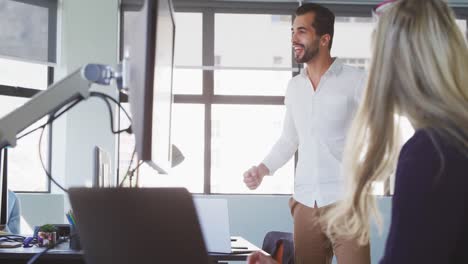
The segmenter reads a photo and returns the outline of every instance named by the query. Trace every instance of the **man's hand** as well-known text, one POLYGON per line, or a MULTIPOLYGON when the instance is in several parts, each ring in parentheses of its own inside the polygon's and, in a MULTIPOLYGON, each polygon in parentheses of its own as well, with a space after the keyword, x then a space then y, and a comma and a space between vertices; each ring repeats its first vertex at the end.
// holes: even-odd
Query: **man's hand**
POLYGON ((279 264, 274 259, 261 253, 262 252, 254 252, 249 256, 247 260, 247 264, 279 264))
POLYGON ((244 182, 249 189, 253 190, 257 188, 261 183, 263 179, 264 176, 269 174, 269 170, 262 162, 261 164, 257 166, 253 166, 248 170, 244 173, 244 182))

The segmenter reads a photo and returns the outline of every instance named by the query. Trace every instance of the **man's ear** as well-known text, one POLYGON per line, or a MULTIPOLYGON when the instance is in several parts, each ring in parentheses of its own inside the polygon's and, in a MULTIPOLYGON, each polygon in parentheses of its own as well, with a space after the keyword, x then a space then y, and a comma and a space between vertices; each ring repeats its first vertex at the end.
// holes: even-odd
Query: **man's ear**
POLYGON ((320 41, 320 45, 326 47, 328 47, 331 39, 331 36, 328 34, 323 34, 325 35, 321 36, 320 41))

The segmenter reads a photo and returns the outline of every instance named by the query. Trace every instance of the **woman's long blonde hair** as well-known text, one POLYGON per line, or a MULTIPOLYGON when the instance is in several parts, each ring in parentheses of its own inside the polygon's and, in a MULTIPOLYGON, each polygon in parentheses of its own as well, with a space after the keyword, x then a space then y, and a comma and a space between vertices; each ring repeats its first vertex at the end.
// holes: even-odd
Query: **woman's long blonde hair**
POLYGON ((395 2, 380 16, 373 40, 373 53, 369 76, 363 99, 349 133, 344 158, 344 174, 347 179, 348 188, 345 199, 323 216, 327 233, 332 237, 342 237, 357 238, 362 245, 369 242, 369 232, 370 216, 374 216, 379 224, 380 218, 375 203, 375 199, 371 194, 372 183, 376 181, 385 181, 395 168, 397 157, 400 149, 398 120, 394 116, 405 115, 416 129, 427 128, 441 136, 450 140, 467 155, 468 143, 468 50, 465 38, 458 27, 451 9, 441 0, 400 0, 395 2))

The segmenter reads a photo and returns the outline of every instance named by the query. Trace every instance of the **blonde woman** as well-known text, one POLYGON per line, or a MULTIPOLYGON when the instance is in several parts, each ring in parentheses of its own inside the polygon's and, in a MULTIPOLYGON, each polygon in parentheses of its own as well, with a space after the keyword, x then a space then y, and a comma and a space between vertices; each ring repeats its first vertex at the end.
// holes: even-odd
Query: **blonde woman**
MULTIPOLYGON (((364 244, 369 243, 369 215, 378 216, 374 198, 371 194, 372 182, 386 180, 395 167, 397 160, 395 190, 393 201, 391 226, 382 263, 468 263, 468 66, 468 50, 466 41, 456 24, 453 13, 443 0, 399 0, 390 2, 380 14, 373 42, 373 59, 365 94, 349 134, 345 157, 345 170, 349 176, 347 198, 323 215, 327 233, 333 237, 352 237, 364 244), (412 138, 400 150, 398 136, 398 115, 404 115, 409 119, 416 131, 412 138)), ((272 259, 255 252, 249 259, 249 263, 274 263, 272 259)))
POLYGON ((386 180, 395 166, 399 150, 398 125, 395 115, 404 115, 409 119, 416 131, 412 138, 405 144, 399 153, 393 202, 391 226, 382 263, 468 263, 468 63, 468 51, 466 41, 456 24, 454 14, 443 0, 400 0, 389 4, 380 14, 373 45, 373 58, 366 92, 350 132, 345 164, 351 173, 348 198, 324 217, 328 220, 327 232, 334 235, 356 237, 363 245, 369 242, 369 215, 377 215, 371 190, 372 182, 386 180))

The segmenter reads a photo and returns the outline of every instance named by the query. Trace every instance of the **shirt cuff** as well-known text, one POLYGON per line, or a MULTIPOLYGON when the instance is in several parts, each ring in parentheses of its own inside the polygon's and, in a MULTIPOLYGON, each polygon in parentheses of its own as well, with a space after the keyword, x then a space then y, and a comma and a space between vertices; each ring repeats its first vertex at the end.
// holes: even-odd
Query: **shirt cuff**
POLYGON ((272 158, 270 157, 266 157, 262 162, 268 169, 269 170, 269 174, 266 174, 270 176, 274 175, 274 174, 278 168, 277 166, 274 166, 274 162, 272 158))

